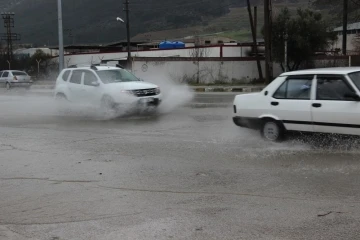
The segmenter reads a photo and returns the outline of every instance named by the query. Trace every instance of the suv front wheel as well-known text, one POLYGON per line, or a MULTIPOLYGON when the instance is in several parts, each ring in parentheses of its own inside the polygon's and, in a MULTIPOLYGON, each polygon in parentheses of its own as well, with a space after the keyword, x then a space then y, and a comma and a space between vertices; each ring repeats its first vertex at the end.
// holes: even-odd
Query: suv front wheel
POLYGON ((104 110, 110 110, 114 109, 115 105, 115 103, 113 99, 109 96, 108 97, 107 95, 103 97, 101 101, 101 108, 104 110))

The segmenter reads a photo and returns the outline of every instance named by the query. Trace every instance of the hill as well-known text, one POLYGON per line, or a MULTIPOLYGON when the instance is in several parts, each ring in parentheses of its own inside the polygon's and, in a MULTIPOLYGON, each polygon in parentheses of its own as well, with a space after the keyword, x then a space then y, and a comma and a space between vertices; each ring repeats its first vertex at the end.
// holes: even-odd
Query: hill
MULTIPOLYGON (((245 0, 174 0, 170 1, 160 0, 130 0, 130 15, 131 35, 134 36, 140 33, 162 31, 160 30, 175 31, 179 29, 191 29, 201 33, 207 33, 223 31, 231 35, 249 35, 249 24, 245 0)), ((115 21, 117 16, 124 18, 123 5, 121 0, 63 0, 63 23, 65 31, 64 40, 66 44, 74 43, 79 44, 102 43, 115 42, 126 38, 126 25, 115 21)), ((23 43, 35 43, 39 45, 57 45, 57 5, 55 0, 0 0, 0 7, 5 10, 15 12, 15 32, 21 34, 23 43)), ((308 5, 309 0, 288 0, 288 4, 295 7, 308 5)), ((274 7, 282 5, 285 0, 273 0, 274 7)), ((262 11, 259 7, 259 29, 262 25, 262 11)), ((252 4, 262 4, 263 0, 251 0, 252 4)))
MULTIPOLYGON (((233 5, 238 6, 239 0, 236 5, 231 3, 235 0, 175 0, 171 1, 159 0, 130 0, 130 14, 131 34, 134 35, 141 32, 173 28, 187 27, 199 23, 224 15, 229 12, 229 7, 233 5)), ((73 40, 77 43, 94 43, 118 41, 125 38, 126 34, 125 25, 115 21, 117 16, 124 18, 123 6, 122 1, 116 0, 63 0, 63 21, 64 29, 70 29, 75 38, 65 37, 65 42, 70 44, 73 40)), ((15 32, 22 34, 22 42, 34 42, 42 45, 47 44, 52 45, 57 44, 57 6, 56 1, 42 0, 1 0, 0 6, 7 6, 6 11, 15 12, 15 32)))
MULTIPOLYGON (((181 29, 173 29, 153 32, 149 32, 137 35, 134 39, 144 39, 144 36, 151 36, 152 39, 164 39, 179 38, 179 35, 185 36, 190 35, 214 33, 218 35, 231 38, 240 41, 252 41, 251 32, 247 7, 230 7, 227 14, 212 19, 203 24, 181 29)), ((308 0, 298 0, 285 2, 279 0, 273 2, 273 12, 275 17, 281 9, 286 6, 294 15, 299 7, 303 8, 312 7, 308 0)), ((264 9, 262 5, 262 1, 258 1, 258 23, 257 28, 258 38, 261 38, 261 29, 264 23, 264 9)), ((324 8, 323 12, 326 17, 327 12, 324 8)))

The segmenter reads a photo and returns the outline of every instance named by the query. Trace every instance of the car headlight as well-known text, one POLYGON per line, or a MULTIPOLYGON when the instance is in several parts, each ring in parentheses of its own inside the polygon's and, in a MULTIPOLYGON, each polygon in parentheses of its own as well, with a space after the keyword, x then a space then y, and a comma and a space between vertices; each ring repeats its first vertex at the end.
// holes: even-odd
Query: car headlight
POLYGON ((155 89, 156 96, 157 95, 161 93, 161 92, 160 88, 159 87, 155 89))
POLYGON ((134 95, 134 92, 131 90, 121 90, 121 93, 129 94, 130 95, 134 95))

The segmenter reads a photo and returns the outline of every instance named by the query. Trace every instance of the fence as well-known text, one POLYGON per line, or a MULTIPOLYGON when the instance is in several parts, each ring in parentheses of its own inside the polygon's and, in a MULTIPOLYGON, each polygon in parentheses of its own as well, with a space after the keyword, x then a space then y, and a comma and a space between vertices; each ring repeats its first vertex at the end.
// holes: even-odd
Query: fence
MULTIPOLYGON (((176 57, 168 58, 146 57, 139 57, 134 59, 133 68, 134 73, 141 78, 152 79, 168 79, 176 82, 206 84, 212 83, 227 84, 247 84, 260 81, 256 61, 257 57, 246 57, 208 58, 186 58, 176 57)), ((303 63, 299 69, 321 68, 330 67, 345 67, 350 65, 355 66, 360 66, 360 57, 338 56, 322 56, 315 57, 311 60, 303 63)), ((276 77, 283 72, 279 64, 273 64, 274 71, 273 76, 276 77)), ((259 57, 261 63, 263 74, 265 69, 263 57, 259 57)))
MULTIPOLYGON (((162 79, 168 79, 176 82, 187 83, 207 84, 212 83, 220 83, 218 84, 228 83, 237 84, 250 83, 257 79, 258 79, 258 71, 255 57, 239 58, 180 58, 176 57, 172 58, 151 58, 142 57, 136 58, 133 64, 133 72, 139 77, 151 80, 162 79)), ((262 65, 263 70, 264 68, 264 59, 260 58, 262 65)))

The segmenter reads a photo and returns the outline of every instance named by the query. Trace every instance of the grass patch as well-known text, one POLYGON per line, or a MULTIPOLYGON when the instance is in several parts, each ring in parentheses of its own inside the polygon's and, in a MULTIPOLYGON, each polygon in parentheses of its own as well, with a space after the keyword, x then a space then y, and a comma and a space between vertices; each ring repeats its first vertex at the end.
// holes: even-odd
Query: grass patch
POLYGON ((236 40, 240 42, 244 42, 252 40, 251 32, 247 30, 240 30, 238 31, 233 31, 225 32, 221 34, 220 35, 220 36, 225 37, 236 40))

